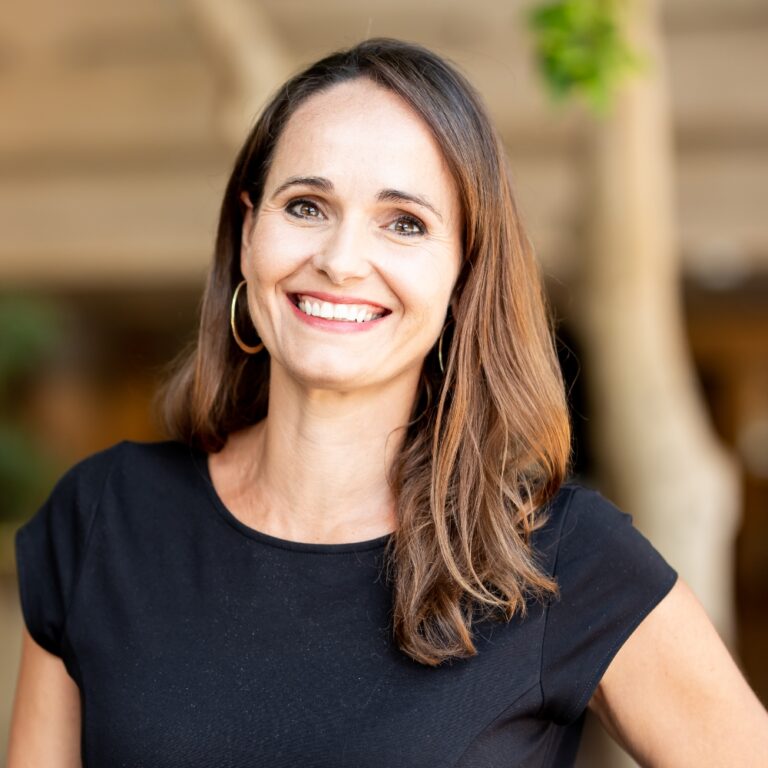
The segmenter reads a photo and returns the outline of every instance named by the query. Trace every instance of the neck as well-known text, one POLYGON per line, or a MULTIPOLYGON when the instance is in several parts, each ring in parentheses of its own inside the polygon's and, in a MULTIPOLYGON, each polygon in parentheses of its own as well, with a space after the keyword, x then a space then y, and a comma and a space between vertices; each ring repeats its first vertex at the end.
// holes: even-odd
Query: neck
POLYGON ((395 499, 387 481, 390 467, 402 444, 418 380, 417 376, 410 374, 376 389, 348 392, 308 389, 286 375, 280 365, 274 364, 271 369, 269 411, 265 420, 232 438, 240 456, 241 495, 247 498, 248 517, 256 528, 290 540, 333 543, 364 540, 384 535, 396 528, 395 499))

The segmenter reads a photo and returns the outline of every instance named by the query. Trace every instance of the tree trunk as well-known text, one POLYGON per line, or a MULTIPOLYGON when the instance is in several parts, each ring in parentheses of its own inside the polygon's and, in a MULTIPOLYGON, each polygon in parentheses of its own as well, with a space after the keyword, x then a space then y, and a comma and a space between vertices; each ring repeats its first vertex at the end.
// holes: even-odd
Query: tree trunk
MULTIPOLYGON (((632 47, 648 59, 647 70, 631 78, 618 95, 610 116, 594 124, 590 240, 578 297, 580 330, 585 354, 586 382, 590 392, 590 423, 601 485, 618 504, 633 515, 636 524, 692 587, 727 643, 733 642, 733 545, 739 505, 739 482, 735 465, 715 436, 698 386, 686 340, 680 295, 673 174, 672 127, 656 0, 627 2, 625 34, 632 47)), ((634 763, 606 746, 602 765, 621 766, 634 763)))

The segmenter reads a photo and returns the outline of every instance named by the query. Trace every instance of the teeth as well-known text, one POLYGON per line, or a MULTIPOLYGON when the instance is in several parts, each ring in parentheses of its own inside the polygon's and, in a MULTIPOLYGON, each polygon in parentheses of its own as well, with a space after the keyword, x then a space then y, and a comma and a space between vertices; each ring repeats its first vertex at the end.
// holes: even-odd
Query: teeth
POLYGON ((374 311, 369 305, 335 304, 328 302, 313 301, 308 298, 298 296, 298 306, 301 311, 308 315, 330 319, 352 322, 366 322, 382 316, 383 312, 374 311))

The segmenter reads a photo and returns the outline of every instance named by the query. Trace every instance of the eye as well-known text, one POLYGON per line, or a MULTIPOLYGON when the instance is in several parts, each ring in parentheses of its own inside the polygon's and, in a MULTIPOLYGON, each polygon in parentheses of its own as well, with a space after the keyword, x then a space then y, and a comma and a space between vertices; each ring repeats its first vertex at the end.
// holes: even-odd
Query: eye
POLYGON ((390 224, 388 229, 402 236, 408 237, 426 234, 426 226, 418 219, 409 215, 401 215, 390 224))
POLYGON ((290 202, 285 209, 287 213, 292 216, 303 219, 322 219, 323 215, 318 206, 310 200, 304 199, 299 199, 290 202))

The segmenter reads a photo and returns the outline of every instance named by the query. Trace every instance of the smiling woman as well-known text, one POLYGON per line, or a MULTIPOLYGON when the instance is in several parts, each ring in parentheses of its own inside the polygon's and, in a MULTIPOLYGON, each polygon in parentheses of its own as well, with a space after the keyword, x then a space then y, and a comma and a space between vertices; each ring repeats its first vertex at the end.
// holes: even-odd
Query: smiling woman
POLYGON ((285 83, 265 109, 237 157, 224 197, 214 257, 202 305, 198 338, 169 379, 160 401, 171 440, 152 444, 122 443, 81 462, 63 477, 37 515, 17 533, 17 557, 26 635, 11 737, 10 768, 33 765, 321 766, 572 766, 588 706, 644 765, 766 765, 765 716, 695 599, 629 519, 600 495, 565 481, 569 450, 567 410, 536 264, 516 212, 502 148, 473 89, 453 67, 422 47, 378 38, 325 58, 285 83))

